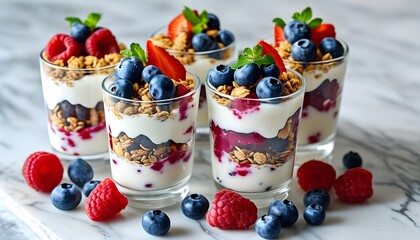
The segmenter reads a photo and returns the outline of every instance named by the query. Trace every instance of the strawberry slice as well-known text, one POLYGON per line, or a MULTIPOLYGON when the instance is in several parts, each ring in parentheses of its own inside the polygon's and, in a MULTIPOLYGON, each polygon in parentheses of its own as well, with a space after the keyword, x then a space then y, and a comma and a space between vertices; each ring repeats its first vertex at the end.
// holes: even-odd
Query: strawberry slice
POLYGON ((177 36, 183 32, 185 32, 189 35, 192 34, 192 30, 193 26, 192 25, 185 17, 182 13, 181 13, 170 22, 168 26, 168 37, 172 40, 174 40, 177 36))
POLYGON ((80 56, 83 50, 83 49, 82 45, 75 40, 69 35, 65 34, 56 34, 50 39, 45 48, 44 53, 45 53, 48 60, 52 62, 62 59, 65 64, 71 56, 80 56))
POLYGON ((327 37, 331 37, 335 38, 336 34, 335 31, 335 27, 331 24, 326 24, 324 23, 319 26, 311 29, 311 40, 318 46, 323 38, 327 37))
POLYGON ((280 43, 280 42, 285 40, 284 33, 284 29, 279 26, 275 25, 274 30, 274 34, 275 46, 278 47, 280 43))
POLYGON ((186 70, 184 66, 183 66, 181 62, 171 55, 164 49, 160 47, 153 44, 152 41, 148 40, 146 45, 147 53, 148 58, 147 65, 155 65, 161 70, 163 74, 175 80, 184 80, 186 77, 186 70))
POLYGON ((271 55, 274 59, 277 66, 279 67, 281 73, 282 72, 286 72, 286 69, 282 59, 275 48, 266 42, 262 40, 261 39, 258 43, 263 49, 263 55, 267 54, 271 55))

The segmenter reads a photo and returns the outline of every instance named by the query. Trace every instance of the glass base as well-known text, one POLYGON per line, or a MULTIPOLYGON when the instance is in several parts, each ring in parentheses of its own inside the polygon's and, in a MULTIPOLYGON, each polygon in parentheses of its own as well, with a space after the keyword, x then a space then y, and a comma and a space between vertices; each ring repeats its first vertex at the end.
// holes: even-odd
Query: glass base
POLYGON ((300 165, 310 160, 316 159, 317 160, 325 161, 326 162, 330 162, 332 158, 332 153, 334 149, 334 137, 336 136, 331 136, 331 137, 321 142, 319 142, 312 144, 298 145, 297 150, 295 163, 296 165, 300 165))
POLYGON ((195 141, 198 142, 208 142, 209 140, 209 127, 207 126, 203 127, 198 127, 196 128, 195 137, 195 141))
POLYGON ((109 152, 107 151, 103 153, 87 155, 72 155, 64 153, 53 148, 52 147, 52 152, 60 159, 62 160, 69 161, 73 160, 77 158, 81 158, 86 161, 98 161, 109 160, 109 152))
MULTIPOLYGON (((238 193, 244 197, 249 199, 256 204, 257 208, 259 209, 263 208, 267 208, 273 201, 278 200, 283 200, 287 198, 289 194, 290 187, 289 186, 291 179, 290 180, 283 184, 279 187, 276 189, 268 191, 252 193, 250 192, 242 192, 231 189, 232 190, 238 193)), ((226 189, 225 187, 221 185, 216 181, 213 182, 218 190, 226 189)))
POLYGON ((123 187, 114 180, 120 192, 124 194, 128 199, 129 205, 136 208, 147 209, 153 209, 166 207, 174 204, 181 201, 188 195, 189 191, 189 178, 170 188, 160 190, 150 191, 139 191, 123 187))

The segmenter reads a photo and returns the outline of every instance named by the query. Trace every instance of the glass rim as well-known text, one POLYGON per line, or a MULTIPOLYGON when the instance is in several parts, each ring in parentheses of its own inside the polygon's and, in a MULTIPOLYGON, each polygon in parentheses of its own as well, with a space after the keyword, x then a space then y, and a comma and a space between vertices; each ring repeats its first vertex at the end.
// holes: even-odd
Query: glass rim
MULTIPOLYGON (((222 48, 217 49, 213 50, 198 52, 190 52, 178 50, 169 49, 165 49, 167 52, 172 54, 177 53, 188 55, 194 55, 199 56, 212 54, 216 53, 223 52, 229 49, 234 49, 236 45, 236 37, 235 37, 233 42, 227 46, 225 46, 222 48)), ((152 33, 150 37, 152 38, 158 34, 158 33, 163 32, 163 30, 167 28, 167 25, 164 25, 156 30, 156 31, 152 33)))
POLYGON ((302 83, 301 87, 296 91, 291 94, 287 95, 278 96, 278 97, 260 99, 250 98, 246 98, 236 97, 229 95, 216 91, 216 88, 210 84, 208 78, 206 78, 205 83, 207 88, 214 93, 220 96, 231 100, 235 100, 239 99, 247 101, 264 102, 271 102, 274 100, 285 100, 292 99, 300 95, 305 93, 306 83, 306 82, 305 78, 301 74, 296 71, 286 67, 287 71, 287 72, 291 72, 294 74, 299 77, 302 83))
MULTIPOLYGON (((344 51, 343 55, 339 57, 331 59, 318 61, 312 61, 308 62, 292 60, 288 59, 283 59, 282 57, 283 62, 288 63, 295 63, 307 65, 315 65, 326 64, 331 63, 338 62, 342 61, 348 57, 349 53, 350 50, 348 45, 344 40, 340 38, 335 38, 343 45, 344 51)), ((267 38, 263 38, 262 40, 268 42, 266 43, 272 44, 274 41, 274 36, 271 36, 267 38)))
MULTIPOLYGON (((73 68, 58 66, 48 61, 44 58, 43 53, 45 49, 41 49, 43 50, 40 53, 40 59, 42 62, 44 64, 50 67, 61 70, 66 71, 95 71, 106 70, 111 68, 115 68, 119 63, 119 62, 117 63, 101 67, 95 68, 73 68)), ((121 60, 123 59, 122 57, 121 60)))
POLYGON ((193 77, 195 85, 194 89, 193 89, 188 93, 184 95, 173 98, 160 100, 154 100, 146 101, 138 99, 139 100, 130 99, 117 96, 114 95, 110 92, 108 90, 105 85, 106 81, 110 79, 112 77, 114 77, 116 72, 115 71, 109 75, 105 78, 103 79, 101 84, 102 92, 107 94, 110 98, 117 99, 121 101, 132 103, 155 103, 159 104, 164 103, 169 103, 181 100, 187 98, 196 93, 201 86, 201 83, 198 77, 195 73, 188 71, 187 70, 187 75, 189 75, 193 77))

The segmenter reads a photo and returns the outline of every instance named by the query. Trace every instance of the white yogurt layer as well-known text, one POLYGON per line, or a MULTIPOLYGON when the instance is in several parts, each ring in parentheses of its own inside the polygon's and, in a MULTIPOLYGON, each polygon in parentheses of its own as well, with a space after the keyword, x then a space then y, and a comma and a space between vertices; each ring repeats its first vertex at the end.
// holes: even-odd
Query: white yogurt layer
POLYGON ((143 166, 135 165, 119 157, 110 150, 110 161, 112 176, 117 183, 122 186, 133 190, 146 191, 165 189, 176 185, 181 182, 190 178, 191 177, 193 162, 193 154, 191 150, 185 156, 186 159, 180 159, 174 163, 164 162, 162 167, 157 171, 150 166, 143 166))
POLYGON ((65 100, 69 102, 74 105, 80 104, 87 108, 94 108, 98 102, 102 101, 101 83, 107 75, 94 74, 90 75, 85 75, 80 80, 72 81, 72 85, 71 87, 64 83, 59 83, 53 80, 43 73, 45 72, 41 70, 42 83, 44 98, 48 109, 52 110, 59 103, 65 100))
POLYGON ((283 165, 278 167, 269 164, 263 165, 250 165, 250 168, 240 167, 244 171, 249 171, 244 177, 238 174, 231 174, 236 171, 238 166, 235 162, 231 161, 225 152, 221 158, 221 163, 217 158, 212 150, 211 154, 213 175, 214 181, 225 187, 236 191, 245 192, 261 192, 273 190, 289 182, 292 178, 294 162, 292 158, 283 165))
POLYGON ((337 79, 338 82, 341 88, 343 83, 346 69, 346 62, 343 62, 329 69, 327 73, 325 73, 322 69, 318 69, 312 72, 305 72, 304 70, 303 74, 302 74, 306 81, 306 85, 305 92, 310 92, 316 89, 317 88, 322 84, 325 79, 329 79, 331 81, 335 79, 337 79))

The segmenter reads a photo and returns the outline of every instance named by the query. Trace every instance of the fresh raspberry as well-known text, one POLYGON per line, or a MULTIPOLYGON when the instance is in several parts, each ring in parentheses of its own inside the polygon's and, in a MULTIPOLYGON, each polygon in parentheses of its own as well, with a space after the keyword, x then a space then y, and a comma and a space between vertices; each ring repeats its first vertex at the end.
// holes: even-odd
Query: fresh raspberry
POLYGON ((46 56, 49 61, 53 62, 57 60, 62 60, 65 64, 71 56, 80 56, 83 50, 83 46, 75 40, 69 35, 65 34, 56 34, 50 39, 45 48, 44 52, 46 56))
POLYGON ((176 90, 174 96, 175 97, 179 97, 185 95, 191 91, 191 90, 184 85, 178 85, 176 86, 176 90))
POLYGON ((317 160, 311 160, 306 162, 300 166, 297 172, 298 183, 303 191, 308 191, 312 189, 323 189, 328 192, 332 187, 334 183, 336 177, 336 173, 334 169, 330 164, 317 160))
POLYGON ((253 202, 237 193, 230 190, 221 190, 216 194, 214 199, 210 210, 207 214, 206 218, 211 227, 217 227, 223 230, 234 229, 247 229, 254 224, 257 219, 257 207, 253 202))
POLYGON ((372 180, 373 176, 371 172, 367 170, 360 167, 356 167, 347 171, 336 179, 334 186, 335 191, 338 198, 344 202, 351 203, 359 203, 364 201, 368 199, 373 195, 372 180))
POLYGON ((87 199, 85 207, 85 211, 88 217, 94 221, 102 221, 107 219, 117 214, 127 206, 128 202, 126 196, 120 193, 115 184, 110 178, 105 178, 101 183, 100 182, 89 195, 87 199))
POLYGON ((37 191, 42 192, 50 192, 62 181, 63 175, 64 170, 61 162, 58 157, 54 154, 47 152, 39 151, 33 153, 29 155, 24 164, 22 170, 22 174, 26 181, 28 185, 37 191))
POLYGON ((85 42, 85 46, 86 52, 90 55, 95 56, 99 58, 101 58, 106 54, 114 53, 118 53, 120 50, 119 46, 116 40, 116 39, 110 30, 105 28, 102 28, 97 30, 90 35, 85 42))

